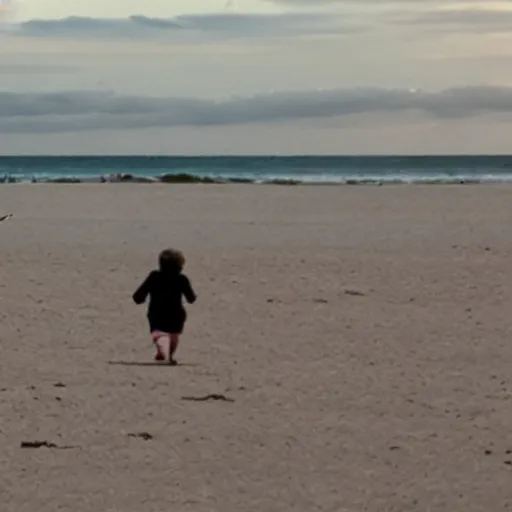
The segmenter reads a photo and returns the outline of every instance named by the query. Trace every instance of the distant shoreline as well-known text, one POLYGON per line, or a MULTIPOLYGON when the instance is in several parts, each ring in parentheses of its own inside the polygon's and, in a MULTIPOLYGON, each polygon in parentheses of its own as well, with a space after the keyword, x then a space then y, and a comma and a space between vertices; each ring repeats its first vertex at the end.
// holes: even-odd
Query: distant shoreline
POLYGON ((318 186, 332 187, 353 186, 417 186, 425 185, 430 186, 483 185, 492 185, 501 186, 512 185, 512 181, 465 179, 431 179, 405 180, 351 179, 336 181, 305 181, 290 179, 257 180, 238 178, 217 179, 191 175, 167 175, 155 178, 140 176, 129 175, 122 178, 109 180, 98 177, 92 177, 87 179, 71 178, 53 178, 33 180, 19 179, 0 180, 0 185, 40 185, 61 184, 65 185, 98 184, 110 185, 117 184, 141 184, 156 185, 160 184, 179 185, 263 185, 286 186, 299 186, 303 187, 318 186))
POLYGON ((81 183, 85 182, 108 183, 154 183, 241 184, 298 185, 374 185, 403 184, 457 184, 512 183, 512 156, 482 155, 474 156, 328 156, 189 156, 90 156, 0 156, 0 183, 30 182, 35 183, 81 183))

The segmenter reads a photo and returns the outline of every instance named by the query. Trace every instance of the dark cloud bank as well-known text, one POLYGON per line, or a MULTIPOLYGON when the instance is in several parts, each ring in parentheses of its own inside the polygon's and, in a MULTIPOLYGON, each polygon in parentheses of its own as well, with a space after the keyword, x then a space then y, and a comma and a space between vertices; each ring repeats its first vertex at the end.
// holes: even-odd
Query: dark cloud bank
POLYGON ((135 129, 155 127, 197 126, 197 127, 297 121, 298 120, 378 113, 397 114, 416 111, 435 118, 456 118, 467 117, 487 112, 494 113, 512 113, 512 87, 468 87, 448 89, 436 92, 378 89, 348 89, 301 92, 284 92, 237 98, 221 101, 174 97, 119 96, 112 93, 82 91, 53 93, 0 93, 0 133, 34 133, 100 129, 135 129))
POLYGON ((36 19, 14 25, 11 34, 18 36, 40 38, 116 39, 148 39, 179 40, 184 37, 200 37, 201 35, 211 37, 282 37, 314 34, 350 32, 356 29, 341 17, 317 13, 303 13, 291 12, 274 14, 247 14, 227 13, 184 15, 169 19, 148 17, 141 15, 133 15, 124 19, 109 19, 72 16, 60 19, 36 19))
POLYGON ((134 15, 124 19, 115 19, 80 17, 73 16, 60 19, 36 19, 12 25, 9 32, 15 36, 38 38, 111 39, 153 39, 167 41, 180 41, 187 40, 201 42, 203 38, 233 38, 248 39, 256 37, 296 37, 314 35, 348 34, 370 31, 378 26, 412 27, 416 29, 430 30, 434 29, 447 32, 509 32, 512 25, 512 10, 485 9, 474 0, 468 0, 467 5, 475 5, 471 10, 455 0, 438 1, 434 0, 356 0, 268 0, 268 1, 295 8, 283 13, 270 13, 266 14, 226 12, 184 15, 168 19, 134 15), (367 10, 359 16, 355 10, 348 11, 342 6, 349 6, 378 6, 373 15, 367 10), (338 6, 342 8, 327 12, 320 10, 322 6, 338 6))

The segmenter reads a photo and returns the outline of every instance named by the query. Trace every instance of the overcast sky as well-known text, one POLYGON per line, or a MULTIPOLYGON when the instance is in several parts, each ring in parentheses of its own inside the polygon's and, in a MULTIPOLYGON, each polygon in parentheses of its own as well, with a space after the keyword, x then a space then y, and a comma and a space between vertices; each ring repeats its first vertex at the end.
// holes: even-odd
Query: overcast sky
POLYGON ((208 154, 357 153, 512 153, 512 2, 434 0, 133 0, 0 0, 0 153, 111 153, 208 154))

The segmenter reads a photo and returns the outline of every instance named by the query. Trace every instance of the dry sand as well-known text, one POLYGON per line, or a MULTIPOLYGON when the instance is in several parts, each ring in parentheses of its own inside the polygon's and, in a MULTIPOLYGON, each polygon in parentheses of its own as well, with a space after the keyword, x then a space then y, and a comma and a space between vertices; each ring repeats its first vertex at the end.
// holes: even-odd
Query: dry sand
POLYGON ((16 217, 0 224, 0 468, 0 509, 4 512, 286 511, 438 511, 491 512, 512 509, 512 188, 505 186, 310 187, 182 185, 80 185, 7 185, 0 187, 0 214, 14 212, 16 217), (168 245, 182 248, 188 257, 186 269, 200 298, 189 310, 189 321, 178 354, 182 367, 154 366, 144 309, 131 303, 131 293, 155 263, 158 251, 168 245), (219 392, 236 401, 195 402, 182 400, 182 396, 200 396, 219 392), (45 440, 67 448, 20 449, 21 441, 45 440), (148 441, 128 434, 143 432, 153 435, 148 441))

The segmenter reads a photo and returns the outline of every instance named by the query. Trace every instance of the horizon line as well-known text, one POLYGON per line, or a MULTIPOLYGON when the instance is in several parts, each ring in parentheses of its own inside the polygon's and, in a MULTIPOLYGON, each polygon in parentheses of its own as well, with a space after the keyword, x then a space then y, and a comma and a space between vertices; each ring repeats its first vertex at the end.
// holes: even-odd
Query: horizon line
POLYGON ((481 157, 512 157, 512 153, 433 153, 429 154, 417 153, 412 154, 402 153, 340 154, 329 153, 309 154, 274 154, 270 153, 252 154, 232 154, 228 153, 224 154, 220 153, 208 154, 180 154, 138 153, 116 154, 82 154, 78 153, 72 154, 59 154, 55 153, 43 154, 0 154, 0 159, 7 158, 184 158, 188 159, 195 158, 272 158, 276 159, 287 158, 445 158, 450 157, 454 158, 481 157))

